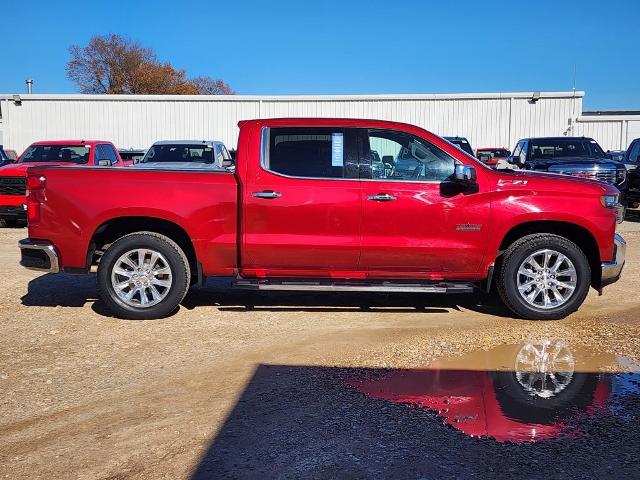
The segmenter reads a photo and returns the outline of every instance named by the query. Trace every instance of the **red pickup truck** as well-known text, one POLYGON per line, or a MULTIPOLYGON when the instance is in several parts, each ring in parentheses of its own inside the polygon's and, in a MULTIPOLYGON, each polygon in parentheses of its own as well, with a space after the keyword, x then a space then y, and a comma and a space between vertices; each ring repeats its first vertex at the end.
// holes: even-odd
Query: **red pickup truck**
POLYGON ((27 169, 34 166, 45 165, 72 166, 83 164, 95 166, 125 166, 117 151, 111 142, 94 140, 62 140, 36 142, 28 147, 16 163, 8 164, 0 169, 0 220, 9 226, 13 226, 20 220, 24 220, 25 216, 26 194, 26 183, 27 169))
POLYGON ((37 167, 28 170, 28 208, 29 238, 20 242, 22 266, 46 271, 84 273, 96 264, 99 295, 118 317, 148 320, 168 315, 178 307, 191 284, 202 283, 207 276, 233 276, 235 288, 269 290, 412 292, 467 293, 478 287, 496 291, 515 314, 530 319, 559 319, 575 311, 583 302, 590 286, 599 290, 619 278, 625 259, 626 242, 615 233, 620 211, 617 188, 600 182, 544 173, 494 171, 441 138, 418 127, 395 122, 347 119, 261 119, 241 122, 235 169, 198 171, 37 167), (372 168, 372 152, 387 159, 384 168, 372 168))

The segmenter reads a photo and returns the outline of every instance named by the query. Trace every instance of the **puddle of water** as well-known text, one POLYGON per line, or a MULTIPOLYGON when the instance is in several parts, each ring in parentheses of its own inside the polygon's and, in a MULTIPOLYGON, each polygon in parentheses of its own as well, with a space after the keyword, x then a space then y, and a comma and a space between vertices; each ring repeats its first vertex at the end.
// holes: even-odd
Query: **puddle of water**
POLYGON ((600 373, 599 369, 629 369, 629 365, 638 365, 637 360, 602 354, 597 355, 578 349, 573 349, 563 341, 546 339, 472 353, 455 359, 440 362, 429 369, 393 370, 371 377, 349 378, 347 385, 374 399, 380 399, 435 411, 443 422, 470 436, 491 438, 501 442, 533 442, 563 437, 570 438, 583 435, 579 424, 611 414, 623 421, 633 421, 638 412, 628 412, 629 398, 640 399, 640 373, 600 373))

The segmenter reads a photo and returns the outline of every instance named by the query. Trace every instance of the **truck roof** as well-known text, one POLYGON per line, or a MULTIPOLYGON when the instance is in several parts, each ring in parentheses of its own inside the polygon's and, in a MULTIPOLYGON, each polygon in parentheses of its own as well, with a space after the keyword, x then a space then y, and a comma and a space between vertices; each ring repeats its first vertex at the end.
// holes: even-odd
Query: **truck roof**
POLYGON ((79 140, 63 140, 41 141, 34 142, 30 145, 93 145, 103 143, 111 143, 110 141, 104 140, 79 140))
POLYGON ((184 145, 201 144, 210 145, 219 144, 223 144, 223 142, 218 140, 164 140, 158 141, 153 143, 153 145, 184 145))
POLYGON ((559 140, 586 140, 590 141, 594 139, 589 137, 579 136, 550 136, 548 137, 534 137, 524 138, 520 140, 528 140, 526 141, 535 140, 550 140, 554 141, 559 140))
POLYGON ((364 125, 373 126, 378 126, 382 128, 390 126, 405 127, 413 129, 425 130, 414 125, 400 122, 371 119, 343 118, 325 118, 319 117, 315 118, 305 117, 281 117, 279 118, 270 118, 260 119, 242 120, 238 122, 238 126, 243 126, 251 124, 262 124, 292 126, 360 126, 364 125))

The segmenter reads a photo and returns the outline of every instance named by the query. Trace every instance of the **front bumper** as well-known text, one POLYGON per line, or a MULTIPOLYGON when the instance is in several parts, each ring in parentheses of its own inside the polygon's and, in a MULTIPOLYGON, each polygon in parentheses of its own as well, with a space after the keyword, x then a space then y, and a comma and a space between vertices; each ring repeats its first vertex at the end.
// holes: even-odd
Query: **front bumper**
POLYGON ((0 218, 5 219, 26 220, 26 205, 22 204, 16 206, 11 205, 9 206, 0 206, 0 218))
POLYGON ((37 241, 29 239, 24 239, 19 241, 19 246, 21 250, 21 257, 20 264, 27 269, 55 273, 59 272, 59 256, 57 250, 51 243, 43 241, 37 241))
POLYGON ((602 263, 601 288, 616 282, 620 277, 624 266, 626 255, 626 243, 622 236, 615 234, 614 243, 615 243, 614 252, 614 257, 612 261, 602 263))

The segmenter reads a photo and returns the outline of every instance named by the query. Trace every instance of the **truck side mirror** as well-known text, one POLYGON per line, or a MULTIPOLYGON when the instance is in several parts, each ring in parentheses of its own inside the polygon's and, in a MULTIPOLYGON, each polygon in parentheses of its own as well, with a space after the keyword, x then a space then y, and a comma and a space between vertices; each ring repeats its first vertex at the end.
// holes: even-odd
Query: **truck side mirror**
POLYGON ((98 160, 98 166, 103 167, 108 167, 112 165, 110 160, 104 159, 100 160, 98 160))
POLYGON ((457 164, 456 163, 455 168, 454 177, 456 181, 464 183, 475 183, 477 178, 475 167, 469 165, 457 164))

